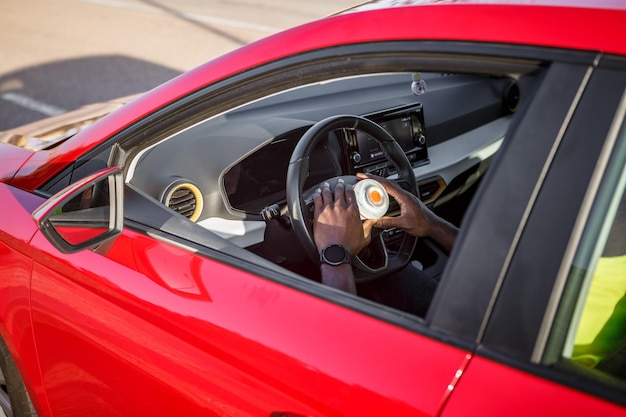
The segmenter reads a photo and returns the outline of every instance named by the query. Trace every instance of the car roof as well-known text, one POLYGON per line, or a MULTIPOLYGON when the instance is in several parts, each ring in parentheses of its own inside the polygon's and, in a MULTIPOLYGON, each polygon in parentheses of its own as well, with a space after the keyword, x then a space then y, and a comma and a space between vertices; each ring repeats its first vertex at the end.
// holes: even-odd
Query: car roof
POLYGON ((458 5, 484 5, 488 4, 495 5, 523 5, 536 7, 541 6, 583 7, 584 8, 607 9, 622 10, 626 9, 626 3, 622 0, 372 0, 356 5, 340 13, 355 11, 373 10, 382 8, 403 7, 407 6, 455 4, 458 5))
POLYGON ((396 6, 407 1, 387 0, 368 4, 377 6, 372 10, 360 10, 356 9, 293 28, 247 45, 215 59, 170 81, 128 104, 124 108, 109 115, 51 151, 39 151, 28 160, 13 179, 14 185, 26 189, 36 189, 86 149, 94 146, 141 118, 165 105, 217 81, 273 61, 314 50, 352 44, 406 40, 478 42, 524 45, 591 51, 626 56, 626 44, 623 40, 623 29, 626 25, 626 9, 618 10, 616 1, 599 1, 600 8, 590 7, 591 2, 572 1, 573 6, 565 6, 564 2, 548 1, 498 2, 437 2, 409 1, 410 5, 396 6), (395 7, 385 7, 385 3, 393 3, 395 7))

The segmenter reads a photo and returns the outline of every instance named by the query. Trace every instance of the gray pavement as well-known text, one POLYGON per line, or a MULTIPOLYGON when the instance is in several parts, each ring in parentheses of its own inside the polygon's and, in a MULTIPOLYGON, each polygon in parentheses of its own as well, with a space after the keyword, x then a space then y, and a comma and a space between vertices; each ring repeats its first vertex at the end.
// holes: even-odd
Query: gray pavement
POLYGON ((243 45, 281 30, 322 17, 355 4, 354 0, 124 0, 0 0, 0 110, 0 131, 91 103, 145 91, 184 71, 243 45))

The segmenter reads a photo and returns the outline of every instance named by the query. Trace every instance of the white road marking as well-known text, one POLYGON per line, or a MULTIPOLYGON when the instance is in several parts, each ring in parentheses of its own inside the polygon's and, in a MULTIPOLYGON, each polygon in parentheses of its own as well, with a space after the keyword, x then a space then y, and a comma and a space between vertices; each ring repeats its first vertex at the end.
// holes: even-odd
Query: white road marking
MULTIPOLYGON (((275 33, 285 29, 281 28, 257 24, 236 20, 221 18, 200 14, 181 12, 176 11, 180 16, 187 19, 195 21, 233 28, 250 30, 267 33, 275 33)), ((108 7, 154 13, 163 14, 168 14, 166 11, 154 6, 131 3, 123 1, 111 0, 80 0, 81 2, 96 4, 108 7)))
POLYGON ((41 102, 37 100, 21 94, 8 92, 9 93, 3 93, 0 97, 4 100, 18 105, 24 108, 38 112, 48 116, 53 116, 68 112, 68 110, 60 107, 45 103, 41 102))
POLYGON ((204 15, 188 13, 183 13, 184 16, 190 19, 195 21, 213 24, 233 28, 251 30, 260 32, 271 33, 275 33, 284 29, 275 27, 256 24, 240 21, 220 18, 204 15))

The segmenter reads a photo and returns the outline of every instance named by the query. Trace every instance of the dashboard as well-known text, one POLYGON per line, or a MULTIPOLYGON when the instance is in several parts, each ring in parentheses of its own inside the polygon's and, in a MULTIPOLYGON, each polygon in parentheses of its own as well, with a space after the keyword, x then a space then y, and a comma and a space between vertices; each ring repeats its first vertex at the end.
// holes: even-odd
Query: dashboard
MULTIPOLYGON (((294 139, 302 136, 307 129, 301 129, 284 136, 263 147, 227 170, 224 176, 224 188, 232 209, 254 214, 260 213, 267 205, 285 200, 285 183, 289 159, 298 141, 294 139)), ((329 178, 342 175, 353 175, 360 171, 386 177, 395 173, 395 168, 387 160, 379 143, 365 132, 349 129, 333 131, 314 149, 310 159, 310 173, 305 183, 305 188, 312 187, 329 178)), ((424 133, 424 122, 421 104, 417 103, 384 112, 379 114, 367 115, 367 117, 381 125, 388 133, 394 137, 404 151, 414 167, 428 163, 428 155, 426 139, 424 133)))
MULTIPOLYGON (((534 81, 476 75, 428 73, 420 74, 428 86, 426 93, 416 95, 411 91, 412 73, 362 75, 303 86, 261 99, 199 123, 143 151, 133 163, 134 167, 129 178, 133 185, 201 225, 225 237, 241 240, 240 246, 247 247, 267 239, 262 213, 269 205, 284 208, 286 199, 286 175, 291 155, 298 141, 311 126, 327 117, 345 114, 363 116, 377 123, 396 139, 413 166, 422 199, 430 205, 454 198, 456 192, 481 175, 481 164, 495 154, 504 136, 519 101, 520 89, 534 81), (183 195, 179 205, 175 191, 183 195), (192 207, 192 214, 187 214, 185 207, 192 207)), ((331 132, 317 144, 310 157, 309 172, 304 188, 312 187, 329 178, 365 172, 387 177, 395 175, 395 168, 386 159, 378 143, 364 132, 347 128, 331 132)))

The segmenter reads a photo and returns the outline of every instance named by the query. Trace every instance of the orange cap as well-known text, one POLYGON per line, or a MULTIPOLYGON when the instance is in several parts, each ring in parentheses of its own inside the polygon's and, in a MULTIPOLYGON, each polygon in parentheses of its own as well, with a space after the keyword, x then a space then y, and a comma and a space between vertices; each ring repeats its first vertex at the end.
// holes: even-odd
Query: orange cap
POLYGON ((375 188, 371 187, 368 191, 368 198, 372 203, 376 205, 380 205, 382 202, 383 198, 379 190, 375 188))

